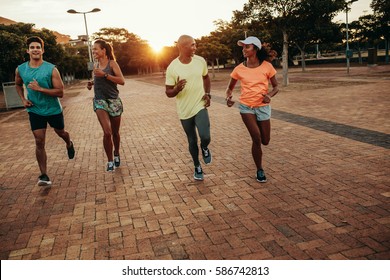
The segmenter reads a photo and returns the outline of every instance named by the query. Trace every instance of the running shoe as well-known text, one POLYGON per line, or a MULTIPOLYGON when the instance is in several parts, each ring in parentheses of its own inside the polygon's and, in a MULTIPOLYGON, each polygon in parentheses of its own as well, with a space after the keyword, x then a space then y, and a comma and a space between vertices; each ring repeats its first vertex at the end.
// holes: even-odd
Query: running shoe
POLYGON ((203 147, 202 150, 203 159, 206 165, 210 164, 212 162, 212 158, 210 150, 207 148, 204 149, 203 147))
POLYGON ((113 172, 115 169, 114 164, 115 163, 111 161, 107 163, 107 171, 109 172, 113 172))
POLYGON ((114 155, 114 164, 116 168, 120 166, 120 156, 119 155, 117 156, 114 155))
POLYGON ((261 183, 263 183, 267 182, 267 177, 266 179, 265 173, 263 169, 259 169, 257 172, 256 177, 257 181, 261 183))
POLYGON ((203 172, 201 167, 200 165, 196 167, 195 168, 194 175, 194 179, 197 180, 201 181, 202 180, 204 179, 203 172))
POLYGON ((71 146, 68 148, 67 149, 68 157, 69 159, 73 159, 75 155, 75 151, 74 146, 72 140, 71 142, 71 146))
POLYGON ((49 178, 46 174, 43 174, 39 176, 38 179, 38 186, 50 186, 52 183, 49 178))

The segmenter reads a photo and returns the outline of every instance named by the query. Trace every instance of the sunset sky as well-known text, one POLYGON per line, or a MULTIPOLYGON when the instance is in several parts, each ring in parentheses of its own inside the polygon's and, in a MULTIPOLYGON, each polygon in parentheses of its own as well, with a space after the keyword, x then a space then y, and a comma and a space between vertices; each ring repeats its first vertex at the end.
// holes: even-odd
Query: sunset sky
MULTIPOLYGON (((197 38, 207 35, 216 28, 213 21, 220 19, 230 21, 234 10, 242 10, 243 6, 248 0, 137 0, 12 0, 0 0, 0 16, 19 22, 34 23, 36 28, 47 28, 75 38, 79 35, 85 34, 84 18, 82 14, 68 14, 66 10, 73 9, 80 12, 90 11, 94 8, 100 8, 101 12, 87 14, 87 23, 89 36, 105 27, 124 28, 146 40, 156 49, 166 46, 171 46, 180 35, 187 34, 197 38)), ((349 14, 349 21, 353 21, 365 13, 371 13, 369 6, 372 0, 360 0, 352 4, 352 9, 349 14)), ((345 21, 345 13, 336 16, 336 20, 345 21)))

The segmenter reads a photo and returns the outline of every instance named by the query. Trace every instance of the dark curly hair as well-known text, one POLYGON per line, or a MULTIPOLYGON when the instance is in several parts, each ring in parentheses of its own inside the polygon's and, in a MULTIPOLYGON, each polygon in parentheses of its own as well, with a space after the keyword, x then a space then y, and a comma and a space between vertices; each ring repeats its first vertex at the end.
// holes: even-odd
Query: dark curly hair
POLYGON ((36 42, 40 44, 42 49, 44 49, 44 42, 41 38, 37 36, 32 36, 34 37, 29 37, 26 42, 27 46, 28 49, 29 47, 32 42, 36 42))

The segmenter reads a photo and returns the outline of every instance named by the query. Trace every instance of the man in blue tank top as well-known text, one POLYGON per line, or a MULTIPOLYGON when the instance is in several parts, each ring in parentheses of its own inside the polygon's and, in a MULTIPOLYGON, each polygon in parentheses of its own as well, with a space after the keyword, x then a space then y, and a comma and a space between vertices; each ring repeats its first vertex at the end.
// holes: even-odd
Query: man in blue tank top
POLYGON ((43 60, 44 47, 44 43, 42 39, 38 37, 32 37, 27 39, 27 52, 30 56, 30 60, 18 66, 15 72, 15 77, 16 89, 29 115, 30 125, 35 139, 36 147, 36 156, 41 174, 38 179, 38 185, 43 186, 49 186, 52 184, 47 174, 47 157, 45 149, 45 142, 47 123, 53 128, 57 135, 65 141, 67 152, 69 159, 73 159, 75 154, 74 145, 70 138, 69 134, 64 128, 64 119, 62 109, 59 98, 63 97, 64 87, 60 74, 57 68, 52 64, 43 60), (23 83, 27 90, 27 97, 25 99, 23 83))

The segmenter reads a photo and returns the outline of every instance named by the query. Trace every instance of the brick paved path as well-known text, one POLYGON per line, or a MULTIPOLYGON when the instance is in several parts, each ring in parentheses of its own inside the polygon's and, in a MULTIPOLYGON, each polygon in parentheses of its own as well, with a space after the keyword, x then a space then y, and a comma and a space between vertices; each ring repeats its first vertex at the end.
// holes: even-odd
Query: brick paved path
MULTIPOLYGON (((390 252, 389 107, 390 77, 331 77, 321 72, 317 79, 326 78, 331 81, 311 90, 292 90, 286 87, 273 101, 272 141, 264 150, 265 169, 269 180, 266 184, 256 183, 254 164, 250 154, 250 139, 236 108, 228 108, 223 104, 223 90, 214 91, 213 104, 209 111, 211 120, 213 164, 205 167, 205 182, 195 182, 192 177, 193 170, 184 134, 176 114, 174 100, 165 96, 163 87, 127 79, 125 87, 120 88, 125 109, 121 131, 122 141, 121 156, 123 165, 113 173, 106 173, 101 129, 91 107, 91 93, 79 85, 69 88, 63 101, 66 126, 73 138, 76 149, 76 158, 68 161, 64 143, 50 129, 47 134, 48 172, 53 184, 52 188, 46 189, 36 186, 38 171, 34 153, 34 142, 24 110, 16 110, 9 114, 0 116, 0 244, 0 259, 390 259, 390 252), (344 79, 343 87, 336 84, 344 79)), ((305 74, 292 73, 289 78, 297 78, 305 74)))

